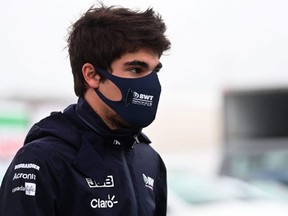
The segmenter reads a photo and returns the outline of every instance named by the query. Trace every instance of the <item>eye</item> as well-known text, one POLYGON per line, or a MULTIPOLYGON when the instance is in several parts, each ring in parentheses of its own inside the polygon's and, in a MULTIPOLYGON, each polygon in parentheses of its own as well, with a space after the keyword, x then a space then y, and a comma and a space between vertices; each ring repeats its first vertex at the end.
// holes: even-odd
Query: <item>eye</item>
POLYGON ((136 74, 142 73, 143 72, 142 68, 134 67, 136 68, 133 68, 129 69, 130 72, 136 74))

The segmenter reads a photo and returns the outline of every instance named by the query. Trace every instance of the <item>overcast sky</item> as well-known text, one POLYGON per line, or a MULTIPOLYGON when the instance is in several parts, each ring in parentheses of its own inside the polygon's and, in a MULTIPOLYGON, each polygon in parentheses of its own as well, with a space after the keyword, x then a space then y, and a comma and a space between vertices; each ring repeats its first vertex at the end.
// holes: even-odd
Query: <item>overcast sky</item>
MULTIPOLYGON (((255 86, 261 87, 288 86, 288 1, 284 0, 181 0, 175 1, 159 0, 155 1, 135 0, 108 0, 103 2, 109 5, 115 4, 134 8, 145 9, 150 6, 162 15, 168 27, 167 34, 172 43, 172 49, 162 58, 163 68, 160 74, 164 93, 173 91, 180 95, 195 93, 220 93, 223 89, 244 86, 255 86)), ((65 38, 68 28, 79 16, 83 12, 96 2, 91 0, 24 0, 0 0, 0 72, 1 76, 0 93, 2 98, 11 95, 44 95, 73 96, 73 81, 67 54, 65 38)))

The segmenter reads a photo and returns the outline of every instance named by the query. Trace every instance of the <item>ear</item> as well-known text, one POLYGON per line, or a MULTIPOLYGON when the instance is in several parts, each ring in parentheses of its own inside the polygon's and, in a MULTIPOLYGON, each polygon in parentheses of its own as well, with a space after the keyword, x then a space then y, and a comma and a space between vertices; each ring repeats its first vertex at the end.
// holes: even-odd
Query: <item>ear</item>
POLYGON ((100 79, 101 78, 99 74, 95 71, 95 69, 93 65, 89 63, 85 63, 82 67, 82 73, 84 78, 86 82, 89 86, 89 87, 93 88, 97 88, 99 87, 100 79))

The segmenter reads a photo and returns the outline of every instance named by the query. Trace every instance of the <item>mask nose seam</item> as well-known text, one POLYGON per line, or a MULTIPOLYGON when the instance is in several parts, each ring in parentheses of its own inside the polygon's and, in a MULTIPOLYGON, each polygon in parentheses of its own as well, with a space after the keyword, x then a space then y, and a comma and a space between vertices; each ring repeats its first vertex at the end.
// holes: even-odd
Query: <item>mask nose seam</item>
POLYGON ((129 90, 128 89, 125 102, 125 106, 127 107, 131 104, 133 97, 133 91, 130 87, 129 90))

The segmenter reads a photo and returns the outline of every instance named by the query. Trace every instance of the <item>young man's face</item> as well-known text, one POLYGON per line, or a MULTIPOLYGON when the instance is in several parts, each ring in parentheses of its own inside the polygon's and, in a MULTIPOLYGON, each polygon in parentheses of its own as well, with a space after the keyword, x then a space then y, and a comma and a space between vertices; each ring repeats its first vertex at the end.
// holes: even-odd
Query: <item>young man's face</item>
MULTIPOLYGON (((139 78, 145 76, 149 74, 153 71, 157 71, 157 72, 161 69, 162 65, 159 61, 159 57, 158 54, 142 49, 138 51, 133 53, 128 53, 123 55, 118 59, 113 61, 111 65, 111 73, 115 76, 126 78, 139 78)), ((111 100, 119 101, 122 97, 120 90, 109 80, 105 80, 99 87, 99 89, 105 96, 111 100)))
MULTIPOLYGON (((159 57, 156 53, 149 51, 145 49, 141 49, 136 52, 132 53, 127 53, 123 55, 118 59, 112 62, 111 67, 111 71, 107 71, 118 77, 135 79, 149 75, 153 71, 159 71, 162 66, 159 61, 159 57)), ((110 100, 115 101, 119 101, 127 95, 122 95, 120 90, 113 82, 108 79, 103 80, 105 81, 99 83, 98 89, 104 96, 110 100)), ((103 106, 104 112, 104 116, 101 116, 111 128, 129 127, 129 125, 115 112, 111 108, 107 106, 103 106)))

